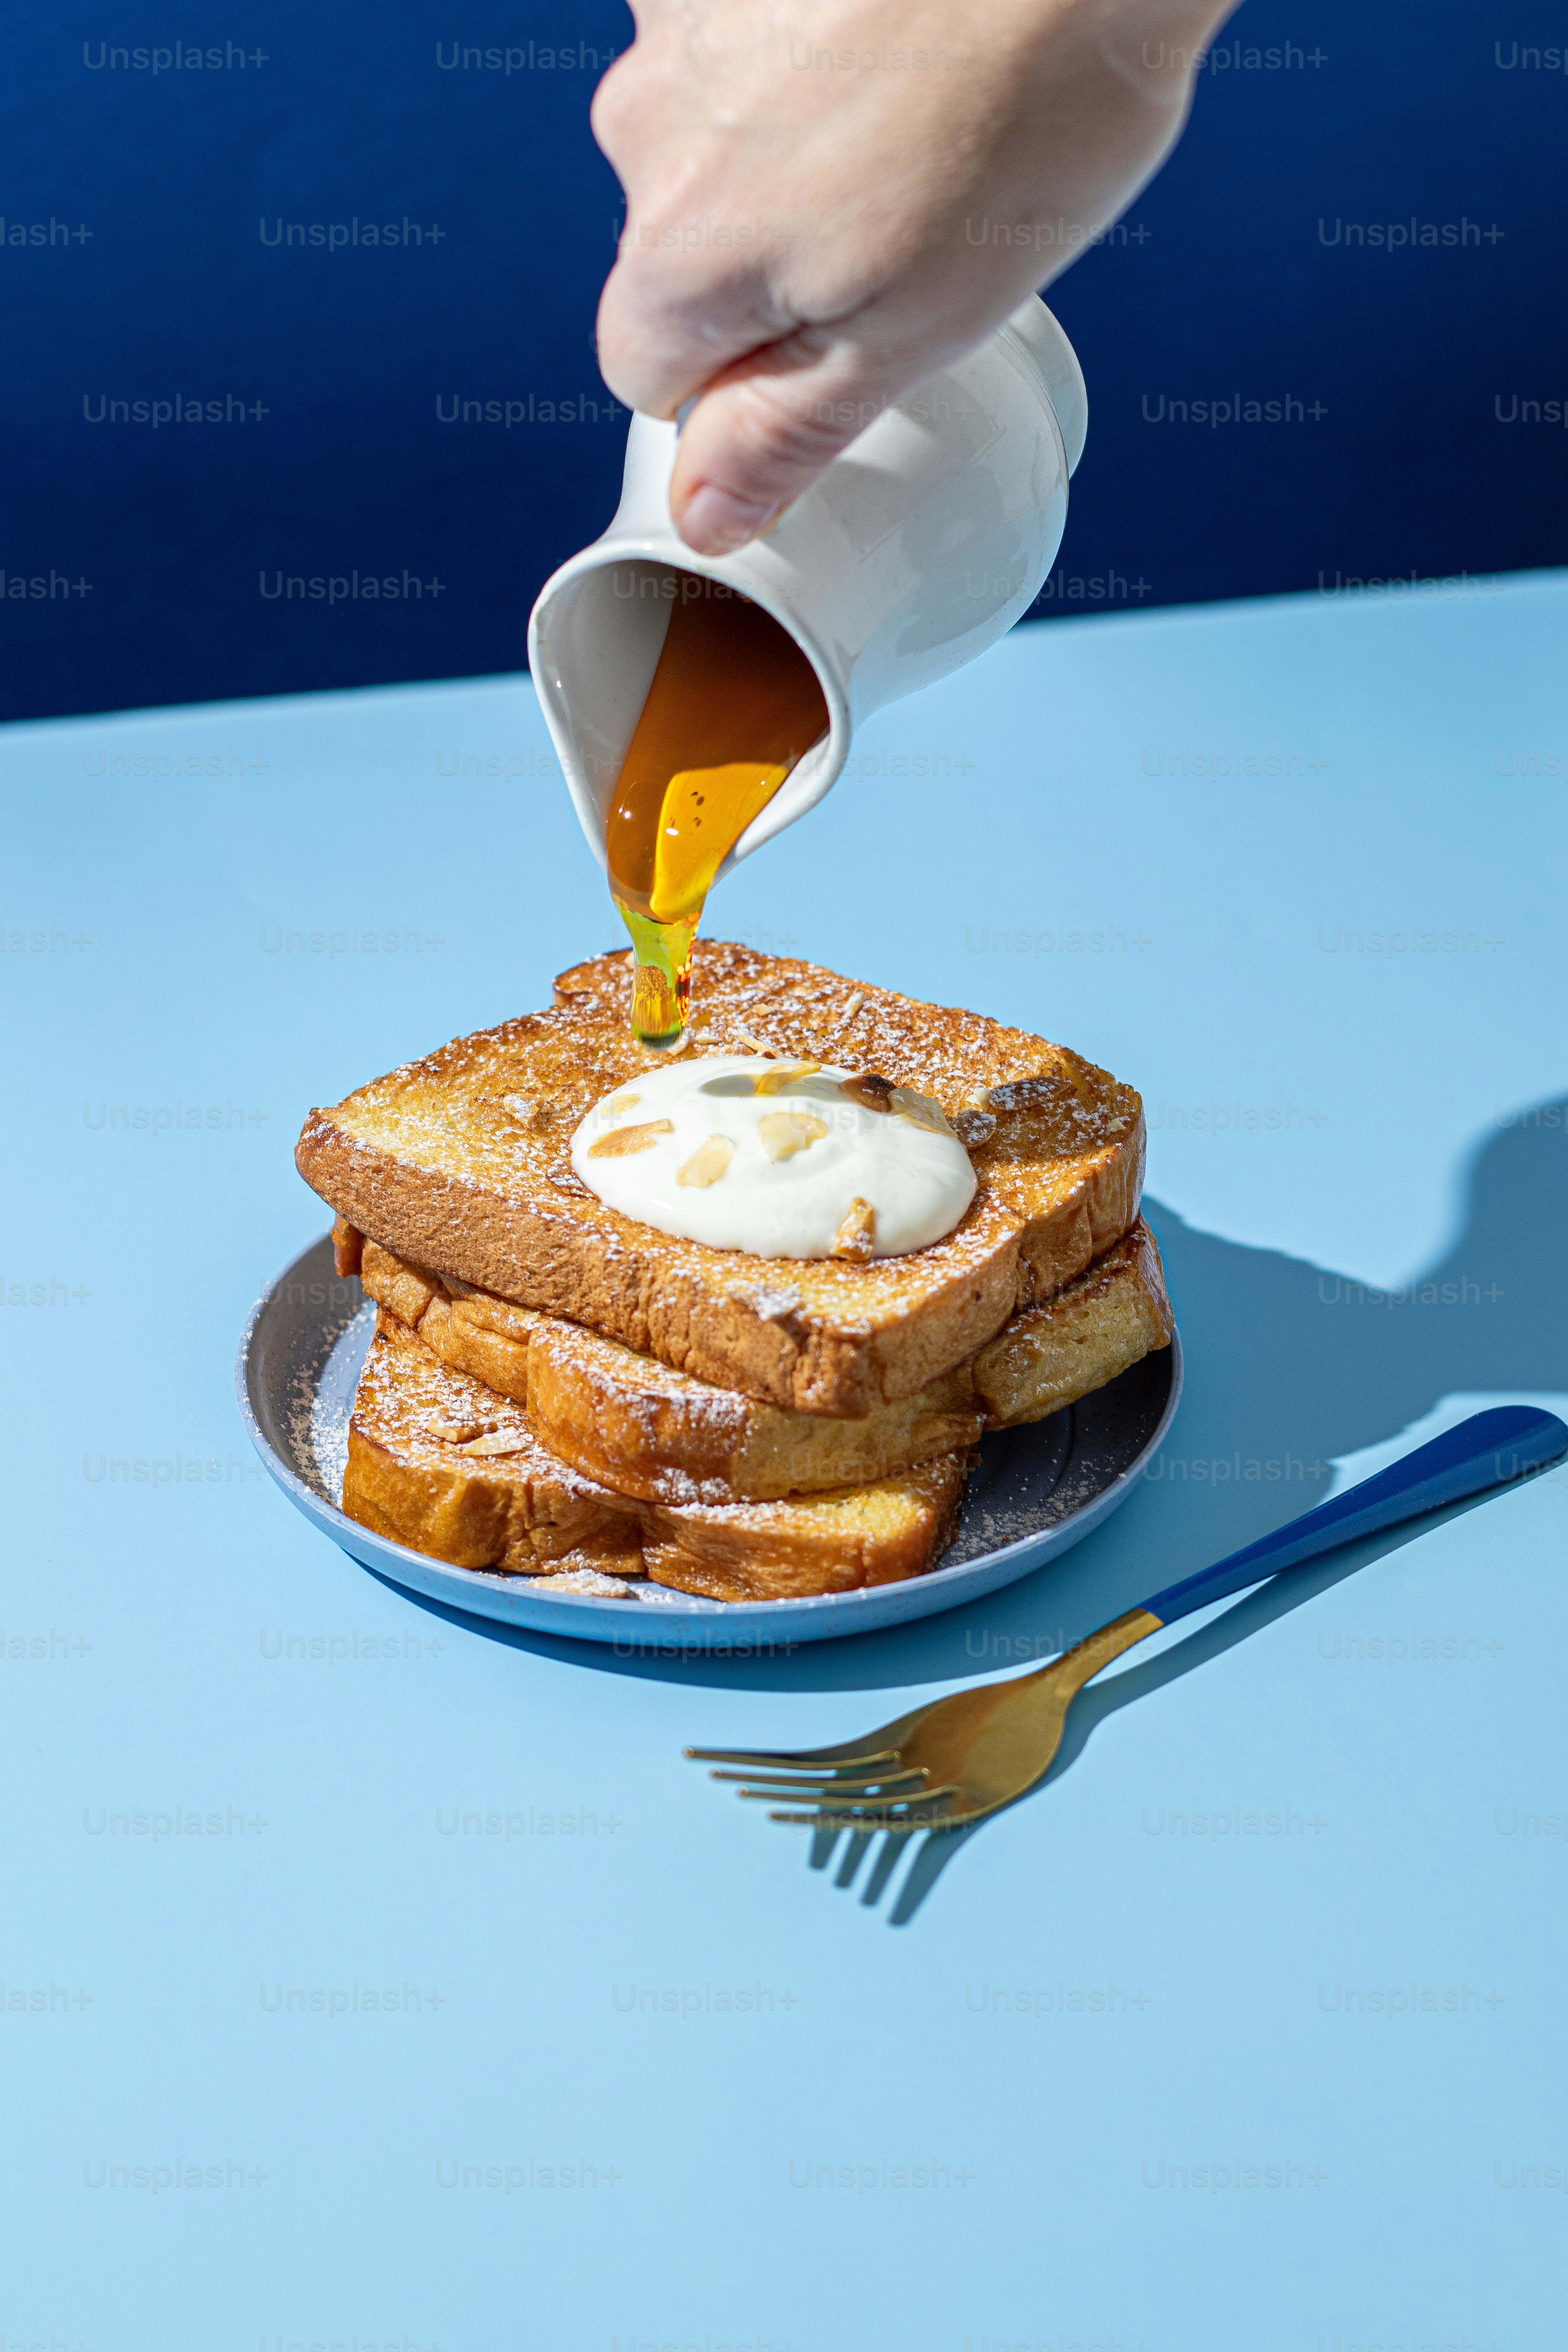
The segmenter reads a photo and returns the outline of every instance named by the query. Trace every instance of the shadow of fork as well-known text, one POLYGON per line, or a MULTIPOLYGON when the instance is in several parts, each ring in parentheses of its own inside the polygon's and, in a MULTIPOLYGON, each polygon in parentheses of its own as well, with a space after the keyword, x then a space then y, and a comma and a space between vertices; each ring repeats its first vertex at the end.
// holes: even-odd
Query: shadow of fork
MULTIPOLYGON (((1351 1544, 1322 1561, 1284 1571, 1247 1593, 1193 1632, 1142 1662, 1086 1687, 1069 1711, 1060 1748, 1048 1771, 1019 1803, 1027 1807, 1043 1799, 1074 1765, 1100 1724, 1117 1712, 1201 1667, 1365 1567, 1491 1500, 1482 1494, 1423 1518, 1418 1524, 1351 1544)), ((882 1846, 858 1895, 862 1906, 878 1907, 912 1840, 872 1832, 826 1829, 812 1832, 807 1867, 825 1873, 840 1845, 844 1847, 832 1884, 842 1892, 850 1890, 879 1836, 882 1846)), ((963 1848, 1000 1815, 962 1829, 930 1832, 921 1840, 886 1915, 889 1927, 909 1926, 963 1848)))

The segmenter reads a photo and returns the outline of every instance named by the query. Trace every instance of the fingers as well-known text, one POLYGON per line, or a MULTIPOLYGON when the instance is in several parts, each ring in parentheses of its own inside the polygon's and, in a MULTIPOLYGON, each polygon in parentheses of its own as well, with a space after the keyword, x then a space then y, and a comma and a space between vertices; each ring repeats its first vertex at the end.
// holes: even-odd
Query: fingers
POLYGON ((751 355, 719 377, 699 399, 681 433, 670 489, 670 509, 681 537, 697 551, 710 555, 728 553, 761 534, 905 388, 902 372, 843 341, 818 349, 820 336, 810 331, 751 355))
POLYGON ((1230 11, 1225 0, 1014 0, 974 21, 972 0, 773 0, 759 23, 753 0, 637 0, 638 40, 605 78, 594 101, 594 130, 628 194, 627 227, 599 309, 598 352, 605 382, 633 409, 671 419, 689 403, 671 483, 671 512, 687 544, 708 555, 728 552, 758 535, 889 404, 974 345, 1078 248, 1059 235, 1042 263, 1038 226, 1064 219, 1087 236, 1144 184, 1176 136, 1191 93, 1193 49, 1230 11), (913 53, 935 62, 924 79, 880 71, 884 51, 920 30, 913 53), (878 69, 840 76, 839 54, 868 57, 878 69))
POLYGON ((629 222, 620 255, 601 295, 595 341, 600 371, 612 391, 631 408, 667 419, 731 364, 790 335, 798 321, 773 294, 769 275, 753 266, 720 272, 700 266, 707 256, 682 253, 681 242, 701 233, 701 223, 639 228, 629 222))

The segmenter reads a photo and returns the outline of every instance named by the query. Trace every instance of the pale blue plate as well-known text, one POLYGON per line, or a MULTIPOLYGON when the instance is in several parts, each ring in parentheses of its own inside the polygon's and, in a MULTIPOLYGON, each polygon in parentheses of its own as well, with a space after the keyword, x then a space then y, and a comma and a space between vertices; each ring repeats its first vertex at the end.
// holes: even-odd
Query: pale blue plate
POLYGON ((1079 1541, 1123 1502, 1169 1431, 1183 1385, 1180 1341, 1145 1359, 1102 1390, 1040 1423, 984 1440, 956 1538, 941 1567, 921 1577, 837 1595, 751 1604, 712 1602, 647 1583, 625 1599, 553 1591, 549 1580, 455 1568, 368 1531, 339 1508, 352 1401, 376 1312, 356 1279, 334 1276, 331 1235, 322 1236, 286 1268, 253 1309, 239 1349, 236 1378, 240 1406, 263 1464, 295 1506, 354 1559, 401 1585, 470 1612, 548 1633, 634 1649, 713 1650, 733 1654, 867 1632, 951 1609, 1016 1580, 1079 1541))

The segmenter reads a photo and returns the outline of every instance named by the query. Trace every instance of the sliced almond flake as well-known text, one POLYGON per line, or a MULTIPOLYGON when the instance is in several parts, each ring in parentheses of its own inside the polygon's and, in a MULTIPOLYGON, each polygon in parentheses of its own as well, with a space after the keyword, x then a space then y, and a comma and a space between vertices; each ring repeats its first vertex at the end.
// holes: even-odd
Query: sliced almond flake
POLYGON ((673 1133, 673 1123, 668 1119, 660 1119, 614 1129, 599 1138, 588 1147, 588 1158, 595 1159, 626 1156, 651 1148, 658 1135, 673 1133))
POLYGON ((869 1259, 874 1252, 876 1234, 876 1212, 872 1204, 859 1197, 855 1197, 836 1232, 832 1253, 833 1256, 858 1260, 869 1259))
POLYGON ((758 1122, 758 1135, 771 1160, 776 1164, 792 1157, 829 1134, 827 1124, 813 1113, 803 1110, 771 1112, 758 1122))
POLYGON ((517 1454, 526 1450, 529 1441, 525 1434, 496 1430, 457 1447, 458 1451, 469 1457, 497 1458, 517 1454))
POLYGON ((821 1061, 808 1059, 795 1062, 780 1062, 758 1077, 754 1084, 757 1096, 764 1096, 780 1092, 796 1079, 802 1079, 816 1074, 822 1067, 821 1061))
POLYGON ((848 1100, 871 1112, 884 1114, 890 1112, 896 1090, 890 1082, 878 1073, 864 1072, 840 1081, 838 1091, 848 1100))
POLYGON ((858 1013, 866 1001, 863 992, 856 992, 849 999, 844 1007, 838 1026, 842 1028, 858 1013))
POLYGON ((710 1186, 726 1173, 733 1158, 735 1147, 731 1139, 719 1133, 708 1137, 678 1172, 678 1183, 682 1186, 704 1188, 710 1186))
POLYGON ((908 1087, 900 1087, 893 1090, 889 1102, 892 1111, 908 1118, 912 1125, 923 1131, 952 1135, 953 1130, 940 1105, 931 1098, 908 1087))

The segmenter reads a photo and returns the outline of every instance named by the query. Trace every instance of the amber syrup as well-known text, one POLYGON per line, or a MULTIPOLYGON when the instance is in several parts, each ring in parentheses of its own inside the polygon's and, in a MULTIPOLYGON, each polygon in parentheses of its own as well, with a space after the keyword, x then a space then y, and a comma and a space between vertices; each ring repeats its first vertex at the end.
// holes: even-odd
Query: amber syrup
POLYGON ((700 588, 671 610, 666 640, 612 802, 605 841, 613 897, 632 940, 634 963, 630 1021, 635 1035, 650 1046, 673 1046, 684 1034, 689 1011, 691 950, 709 889, 723 859, 829 722, 826 701, 812 665, 778 623, 736 591, 685 574, 682 588, 700 588))

